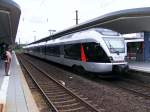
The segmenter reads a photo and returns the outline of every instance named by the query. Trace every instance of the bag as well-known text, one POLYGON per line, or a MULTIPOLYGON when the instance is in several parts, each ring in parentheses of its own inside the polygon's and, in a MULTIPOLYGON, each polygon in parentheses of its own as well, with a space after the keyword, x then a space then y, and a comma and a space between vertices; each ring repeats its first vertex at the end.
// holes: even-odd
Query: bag
POLYGON ((3 61, 4 60, 7 60, 6 52, 4 52, 2 56, 3 61))

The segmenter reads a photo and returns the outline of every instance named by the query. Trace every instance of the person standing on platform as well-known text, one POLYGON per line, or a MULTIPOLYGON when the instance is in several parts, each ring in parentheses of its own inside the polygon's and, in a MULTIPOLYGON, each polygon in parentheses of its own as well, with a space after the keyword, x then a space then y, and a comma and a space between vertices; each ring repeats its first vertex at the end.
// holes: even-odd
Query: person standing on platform
POLYGON ((5 66, 5 73, 7 76, 10 75, 10 66, 12 58, 11 54, 8 48, 7 50, 6 48, 4 60, 5 66))

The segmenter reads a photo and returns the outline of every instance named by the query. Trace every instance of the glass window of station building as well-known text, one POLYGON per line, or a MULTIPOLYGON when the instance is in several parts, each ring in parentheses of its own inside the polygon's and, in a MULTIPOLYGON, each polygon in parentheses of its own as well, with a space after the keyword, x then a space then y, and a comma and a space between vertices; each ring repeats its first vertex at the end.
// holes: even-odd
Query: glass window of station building
POLYGON ((134 33, 136 34, 132 34, 122 35, 126 38, 125 39, 127 46, 127 60, 130 61, 143 61, 144 59, 144 33, 134 33))

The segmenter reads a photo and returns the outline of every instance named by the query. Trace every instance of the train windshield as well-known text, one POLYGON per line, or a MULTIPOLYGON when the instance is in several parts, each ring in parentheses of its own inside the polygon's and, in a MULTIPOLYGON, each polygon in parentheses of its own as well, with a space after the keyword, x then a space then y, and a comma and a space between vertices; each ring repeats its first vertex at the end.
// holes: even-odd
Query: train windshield
POLYGON ((124 39, 120 38, 114 38, 104 37, 104 40, 111 53, 118 53, 116 54, 120 53, 124 53, 125 52, 125 48, 124 39))

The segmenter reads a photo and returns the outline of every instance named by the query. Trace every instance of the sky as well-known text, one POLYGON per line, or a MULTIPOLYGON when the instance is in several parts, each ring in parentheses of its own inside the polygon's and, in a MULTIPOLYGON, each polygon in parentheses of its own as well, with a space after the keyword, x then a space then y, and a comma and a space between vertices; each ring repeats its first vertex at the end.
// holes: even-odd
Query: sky
POLYGON ((36 40, 46 37, 50 34, 49 30, 56 30, 56 33, 63 30, 67 29, 70 27, 75 26, 75 11, 78 10, 79 22, 79 24, 95 18, 108 13, 120 10, 133 8, 144 7, 150 7, 150 0, 14 0, 21 8, 21 14, 17 35, 16 40, 19 44, 19 39, 21 44, 25 44, 30 43, 36 40))

